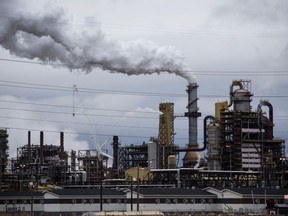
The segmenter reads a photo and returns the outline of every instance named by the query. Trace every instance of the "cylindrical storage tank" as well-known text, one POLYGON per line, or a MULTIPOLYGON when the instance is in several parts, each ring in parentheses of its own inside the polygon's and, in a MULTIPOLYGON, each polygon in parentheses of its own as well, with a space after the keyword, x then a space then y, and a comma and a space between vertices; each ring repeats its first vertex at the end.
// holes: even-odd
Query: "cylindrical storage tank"
POLYGON ((74 171, 76 170, 76 151, 71 150, 71 170, 74 171))
POLYGON ((176 156, 174 155, 169 155, 168 158, 168 169, 175 169, 176 167, 176 156))
POLYGON ((86 171, 80 171, 81 175, 81 180, 82 182, 86 182, 87 180, 87 175, 86 171))
POLYGON ((220 128, 218 124, 216 124, 212 123, 214 124, 209 124, 207 128, 207 147, 208 165, 208 169, 211 170, 221 170, 220 159, 220 147, 219 142, 220 128))
POLYGON ((239 89, 234 91, 233 96, 234 111, 244 112, 248 112, 251 111, 251 105, 250 107, 251 97, 252 95, 248 90, 244 89, 239 89))
POLYGON ((150 140, 150 142, 148 144, 148 165, 149 169, 155 169, 159 168, 157 166, 158 161, 157 158, 157 143, 152 140, 150 140))

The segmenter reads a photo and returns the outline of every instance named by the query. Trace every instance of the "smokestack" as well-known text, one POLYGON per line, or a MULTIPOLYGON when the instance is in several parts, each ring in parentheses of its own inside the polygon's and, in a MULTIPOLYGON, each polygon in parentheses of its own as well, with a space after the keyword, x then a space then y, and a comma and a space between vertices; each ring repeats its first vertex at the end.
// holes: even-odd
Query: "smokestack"
POLYGON ((28 164, 32 163, 31 162, 31 131, 28 131, 28 142, 27 149, 28 153, 27 151, 28 157, 28 164))
POLYGON ((40 131, 40 153, 39 151, 40 157, 40 164, 43 164, 44 162, 44 135, 43 131, 40 131))
POLYGON ((198 101, 197 92, 197 88, 200 87, 196 84, 198 83, 189 83, 187 87, 188 99, 188 104, 186 108, 188 109, 188 112, 185 113, 185 116, 188 117, 189 127, 189 144, 197 144, 197 118, 201 116, 201 113, 198 112, 197 101, 198 101))
POLYGON ((113 162, 112 169, 116 170, 117 168, 118 170, 118 157, 119 147, 119 143, 118 136, 113 136, 113 144, 112 142, 113 148, 113 162))
POLYGON ((188 128, 189 142, 188 144, 186 153, 183 159, 183 166, 186 167, 194 167, 198 165, 199 165, 199 154, 197 151, 198 147, 198 143, 197 134, 198 133, 197 128, 197 118, 201 116, 201 113, 197 111, 199 110, 197 104, 198 99, 197 96, 197 90, 198 86, 197 83, 189 83, 187 87, 188 100, 188 104, 186 108, 189 110, 185 114, 185 116, 188 117, 188 128), (191 149, 191 151, 188 150, 191 149))
POLYGON ((60 132, 60 160, 64 160, 64 132, 60 132))

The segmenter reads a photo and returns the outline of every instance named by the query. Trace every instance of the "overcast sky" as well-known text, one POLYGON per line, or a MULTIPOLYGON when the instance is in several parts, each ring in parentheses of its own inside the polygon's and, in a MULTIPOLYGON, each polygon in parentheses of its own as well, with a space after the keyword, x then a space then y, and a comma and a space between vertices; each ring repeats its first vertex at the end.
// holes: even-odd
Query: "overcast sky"
MULTIPOLYGON (((1 73, 0 84, 0 127, 8 128, 9 136, 10 155, 15 157, 17 148, 27 143, 27 131, 32 130, 32 144, 39 144, 39 131, 44 131, 45 143, 59 145, 59 131, 65 131, 65 151, 94 148, 89 132, 89 120, 93 125, 100 143, 114 135, 118 135, 122 145, 135 144, 149 141, 150 136, 158 136, 159 102, 174 102, 176 115, 185 115, 187 102, 186 89, 188 82, 198 82, 199 110, 202 114, 198 126, 198 144, 202 146, 203 118, 207 115, 214 115, 214 102, 229 100, 229 90, 232 80, 239 79, 251 80, 253 97, 252 107, 255 111, 261 99, 269 100, 274 109, 275 137, 287 140, 288 106, 288 1, 284 0, 228 0, 201 1, 197 0, 114 0, 52 1, 20 1, 2 0, 0 4, 0 69, 1 73), (77 86, 80 96, 73 90, 73 85, 77 86), (83 108, 81 98, 87 115, 83 115, 83 108)), ((185 147, 188 141, 188 122, 186 118, 175 118, 175 143, 185 147)), ((112 149, 110 145, 104 147, 112 149)))

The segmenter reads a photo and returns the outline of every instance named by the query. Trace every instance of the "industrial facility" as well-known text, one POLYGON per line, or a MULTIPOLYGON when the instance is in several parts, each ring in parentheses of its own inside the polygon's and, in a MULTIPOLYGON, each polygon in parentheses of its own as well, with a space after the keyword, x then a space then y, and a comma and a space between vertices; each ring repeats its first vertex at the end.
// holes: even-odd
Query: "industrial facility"
MULTIPOLYGON (((59 144, 50 145, 44 144, 44 131, 39 132, 40 144, 32 144, 30 130, 27 134, 27 143, 17 149, 17 158, 9 161, 9 156, 8 152, 9 146, 7 130, 3 128, 0 132, 1 170, 1 190, 8 192, 16 191, 25 192, 33 191, 38 192, 45 191, 56 196, 55 187, 69 189, 91 188, 103 190, 103 185, 108 188, 124 191, 128 189, 135 190, 135 185, 142 190, 152 188, 205 189, 206 202, 215 201, 216 197, 208 193, 219 187, 232 189, 259 188, 288 188, 288 182, 287 161, 285 155, 285 141, 274 137, 273 129, 275 124, 273 117, 273 105, 266 100, 261 100, 256 108, 252 108, 251 103, 253 97, 250 80, 233 80, 229 88, 229 101, 215 102, 215 113, 203 117, 203 144, 198 144, 198 118, 202 116, 197 105, 198 98, 197 93, 198 83, 189 83, 187 87, 187 112, 182 115, 188 119, 188 142, 186 146, 180 146, 174 143, 174 121, 176 117, 174 113, 174 102, 160 103, 159 130, 158 137, 153 137, 139 145, 132 144, 127 146, 121 146, 118 136, 114 136, 111 144, 113 149, 112 166, 108 166, 109 157, 95 149, 86 149, 77 151, 65 152, 64 132, 59 132, 59 144), (185 153, 180 166, 175 162, 179 159, 180 151, 185 153), (205 152, 205 158, 200 158, 200 154, 205 152)), ((128 195, 118 194, 120 198, 127 199, 132 193, 128 195)), ((185 198, 188 204, 193 198, 185 198)), ((280 200, 284 205, 284 195, 280 200)), ((170 196, 169 203, 174 202, 170 196)), ((127 207, 121 205, 121 210, 127 207)), ((143 196, 148 195, 141 191, 143 196)))

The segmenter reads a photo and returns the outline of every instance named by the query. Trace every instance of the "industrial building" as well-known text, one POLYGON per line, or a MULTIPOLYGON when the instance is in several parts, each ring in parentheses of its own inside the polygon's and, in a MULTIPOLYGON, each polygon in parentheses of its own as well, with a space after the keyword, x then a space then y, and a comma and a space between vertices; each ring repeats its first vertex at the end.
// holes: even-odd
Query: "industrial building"
MULTIPOLYGON (((44 144, 44 133, 40 132, 40 145, 31 144, 31 135, 28 131, 28 143, 17 149, 17 159, 11 162, 11 173, 6 171, 8 155, 8 135, 6 130, 1 130, 1 187, 6 191, 45 191, 56 186, 63 188, 98 188, 101 192, 104 185, 127 193, 134 189, 136 184, 140 189, 144 198, 146 193, 143 189, 153 187, 161 188, 164 186, 170 188, 202 188, 241 188, 287 188, 288 181, 287 164, 285 153, 285 140, 275 139, 273 130, 275 123, 273 119, 273 106, 267 100, 261 100, 257 108, 252 108, 251 103, 253 95, 251 91, 251 80, 233 80, 229 89, 229 101, 215 102, 215 113, 203 118, 203 145, 198 145, 198 119, 201 115, 197 103, 198 99, 197 95, 198 83, 189 83, 187 87, 188 100, 187 105, 187 112, 180 117, 188 118, 188 142, 186 146, 182 147, 174 143, 174 121, 176 117, 174 113, 174 102, 160 103, 159 108, 159 130, 158 137, 151 137, 149 141, 138 145, 133 144, 122 147, 117 135, 113 137, 113 160, 112 167, 108 167, 108 158, 97 150, 89 149, 68 152, 64 152, 64 133, 60 132, 60 145, 50 145, 44 144), (180 152, 184 152, 183 165, 177 166, 180 152), (205 158, 200 158, 200 153, 206 151, 205 158), (263 109, 268 107, 268 113, 263 109)), ((213 191, 214 195, 207 194, 207 200, 214 200, 218 189, 206 189, 204 193, 213 191)), ((50 197, 58 192, 46 192, 44 196, 50 197)), ((126 205, 121 205, 120 210, 127 209, 126 205)), ((143 204, 142 209, 150 209, 143 204)), ((165 199, 165 194, 161 194, 161 198, 165 199)), ((172 198, 168 198, 170 202, 174 202, 172 198)), ((182 199, 181 205, 186 205, 182 199)), ((223 210, 223 206, 216 207, 223 210)))
POLYGON ((288 189, 262 188, 217 188, 213 187, 201 188, 189 188, 149 187, 151 188, 119 189, 115 189, 105 188, 101 191, 96 188, 82 189, 58 188, 47 190, 42 193, 38 192, 31 193, 27 192, 4 192, 0 193, 0 212, 10 212, 16 214, 16 212, 29 212, 33 210, 35 216, 46 215, 50 216, 61 215, 81 215, 88 213, 104 211, 108 216, 110 211, 112 213, 119 212, 125 216, 124 212, 134 211, 134 215, 139 215, 140 212, 145 212, 158 211, 167 214, 185 215, 199 213, 197 214, 212 213, 218 216, 220 211, 231 215, 236 213, 240 214, 259 215, 263 213, 266 215, 277 215, 275 214, 287 215, 287 206, 284 196, 288 193, 288 189))
POLYGON ((255 111, 252 110, 250 102, 252 101, 251 85, 251 81, 242 80, 238 81, 233 81, 230 87, 230 101, 221 102, 215 103, 215 120, 207 126, 205 137, 207 144, 208 166, 209 170, 244 171, 254 171, 259 172, 258 178, 265 182, 266 185, 270 185, 274 181, 273 185, 283 185, 280 180, 286 179, 283 170, 283 166, 285 155, 285 140, 274 139, 273 130, 274 125, 273 118, 273 106, 267 101, 261 101, 255 111), (263 106, 267 106, 269 110, 268 118, 262 110, 263 106), (229 108, 233 105, 232 109, 229 108))

